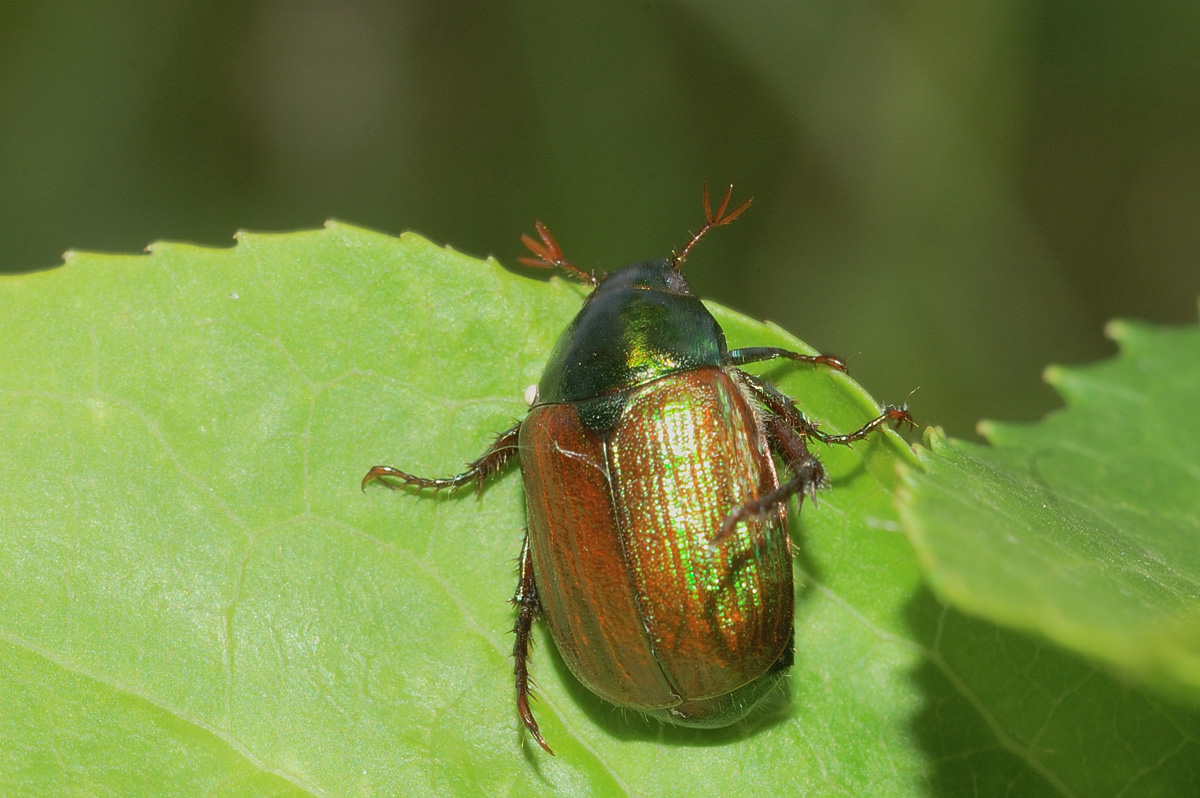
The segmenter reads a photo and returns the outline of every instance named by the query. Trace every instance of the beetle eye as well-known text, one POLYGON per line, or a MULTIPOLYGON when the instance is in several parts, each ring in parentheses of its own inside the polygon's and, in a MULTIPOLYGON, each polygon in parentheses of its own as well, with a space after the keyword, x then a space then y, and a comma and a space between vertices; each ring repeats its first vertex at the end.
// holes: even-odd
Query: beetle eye
POLYGON ((691 293, 690 288, 685 278, 677 272, 669 271, 665 276, 665 288, 671 293, 688 295, 691 293))

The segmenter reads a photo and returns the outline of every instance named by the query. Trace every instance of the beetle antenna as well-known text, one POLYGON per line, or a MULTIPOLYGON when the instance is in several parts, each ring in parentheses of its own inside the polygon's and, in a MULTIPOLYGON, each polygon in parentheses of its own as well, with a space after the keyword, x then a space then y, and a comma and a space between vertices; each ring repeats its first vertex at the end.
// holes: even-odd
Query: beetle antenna
POLYGON ((715 213, 711 209, 707 184, 703 183, 702 188, 703 205, 706 221, 697 232, 693 233, 688 243, 677 253, 673 252, 669 262, 677 272, 686 259, 690 251, 705 234, 712 229, 732 222, 748 208, 752 201, 752 197, 748 198, 726 216, 725 212, 731 197, 733 185, 729 185, 715 213))
POLYGON ((522 243, 538 257, 534 258, 526 257, 517 258, 521 263, 536 268, 560 268, 594 287, 600 282, 594 275, 579 268, 565 258, 560 246, 548 230, 540 221, 535 221, 535 228, 542 241, 537 241, 527 234, 522 234, 522 243))

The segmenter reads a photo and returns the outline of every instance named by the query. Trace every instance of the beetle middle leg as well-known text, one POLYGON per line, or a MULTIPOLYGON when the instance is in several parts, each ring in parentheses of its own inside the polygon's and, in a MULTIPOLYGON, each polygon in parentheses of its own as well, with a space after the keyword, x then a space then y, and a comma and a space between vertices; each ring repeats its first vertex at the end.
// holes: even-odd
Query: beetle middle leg
POLYGON ((518 567, 519 581, 512 603, 519 609, 513 631, 516 637, 513 650, 518 712, 523 724, 540 746, 553 756, 553 751, 544 740, 529 705, 532 683, 528 671, 528 660, 531 641, 532 622, 539 612, 540 608, 534 576, 531 551, 527 532, 523 544, 518 567))
POLYGON ((908 424, 910 428, 915 428, 916 424, 913 420, 907 408, 888 405, 881 414, 854 432, 837 435, 830 435, 816 428, 810 433, 813 437, 827 444, 839 444, 846 445, 865 438, 872 432, 888 423, 894 423, 897 429, 901 424, 908 424))
MULTIPOLYGON (((489 476, 501 470, 518 451, 518 440, 520 428, 519 423, 498 436, 492 445, 480 457, 468 464, 466 470, 455 476, 443 478, 426 478, 413 475, 390 466, 379 465, 372 467, 362 479, 361 486, 364 490, 368 483, 387 477, 401 480, 401 486, 413 485, 419 490, 428 488, 436 491, 444 489, 455 490, 472 482, 476 483, 477 490, 481 491, 484 483, 489 476)), ((398 487, 391 483, 383 482, 390 487, 398 487)))
POLYGON ((881 414, 853 432, 842 434, 828 434, 819 429, 818 425, 804 416, 791 398, 786 396, 767 381, 741 371, 741 381, 772 414, 785 420, 792 429, 805 436, 825 443, 847 445, 866 438, 870 434, 887 423, 904 424, 915 427, 915 423, 906 407, 886 406, 881 414))

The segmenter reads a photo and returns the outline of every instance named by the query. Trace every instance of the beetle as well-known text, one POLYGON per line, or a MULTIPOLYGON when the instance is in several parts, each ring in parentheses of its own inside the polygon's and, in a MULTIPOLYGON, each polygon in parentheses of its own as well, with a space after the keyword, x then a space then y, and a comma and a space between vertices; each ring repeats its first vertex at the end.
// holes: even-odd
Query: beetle
POLYGON ((517 712, 531 736, 552 755, 530 708, 529 648, 533 620, 543 617, 566 664, 580 682, 606 700, 680 726, 723 727, 744 718, 786 676, 794 651, 792 549, 786 523, 789 498, 815 497, 826 476, 808 441, 850 445, 890 422, 914 424, 906 408, 889 406, 878 416, 850 434, 827 434, 801 413, 791 398, 739 366, 779 358, 845 372, 845 363, 832 355, 807 355, 776 347, 728 348, 721 326, 692 292, 680 269, 693 247, 708 231, 733 221, 749 207, 749 199, 728 213, 731 185, 714 212, 703 188, 704 225, 670 258, 636 263, 598 277, 570 263, 544 224, 535 223, 540 240, 522 236, 535 258, 520 259, 529 266, 561 269, 593 287, 581 310, 556 343, 523 420, 504 432, 459 475, 441 478, 420 477, 390 466, 372 466, 361 482, 438 491, 482 483, 517 458, 527 501, 527 528, 518 563, 514 652, 517 712), (788 478, 780 479, 773 454, 784 464, 788 478))

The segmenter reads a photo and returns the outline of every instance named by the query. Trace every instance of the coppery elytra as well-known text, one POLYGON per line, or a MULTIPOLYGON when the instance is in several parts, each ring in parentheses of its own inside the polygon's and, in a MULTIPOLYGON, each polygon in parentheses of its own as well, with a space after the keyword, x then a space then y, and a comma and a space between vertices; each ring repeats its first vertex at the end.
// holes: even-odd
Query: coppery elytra
POLYGON ((728 349, 720 326, 690 289, 679 269, 702 236, 742 215, 750 199, 727 213, 732 186, 713 212, 703 189, 704 223, 679 252, 666 259, 636 263, 599 277, 572 264, 543 224, 535 224, 539 239, 522 238, 535 257, 521 259, 530 266, 559 268, 594 287, 583 307, 554 347, 539 383, 525 392, 530 411, 457 476, 422 478, 389 466, 373 466, 361 481, 436 490, 482 483, 517 457, 525 486, 528 527, 519 558, 514 649, 517 711, 530 735, 551 754, 530 708, 529 647, 533 618, 542 616, 572 673, 592 691, 611 702, 681 726, 722 727, 744 718, 785 676, 794 654, 792 556, 786 521, 788 500, 812 495, 825 484, 824 469, 807 442, 848 445, 889 424, 914 424, 906 408, 890 406, 860 428, 845 434, 827 434, 800 412, 792 398, 739 366, 779 358, 844 372, 846 364, 832 355, 807 355, 776 347, 728 349), (788 479, 780 480, 773 455, 787 468, 788 479))

